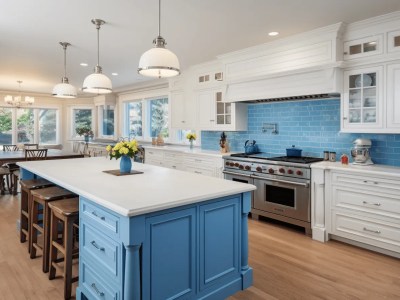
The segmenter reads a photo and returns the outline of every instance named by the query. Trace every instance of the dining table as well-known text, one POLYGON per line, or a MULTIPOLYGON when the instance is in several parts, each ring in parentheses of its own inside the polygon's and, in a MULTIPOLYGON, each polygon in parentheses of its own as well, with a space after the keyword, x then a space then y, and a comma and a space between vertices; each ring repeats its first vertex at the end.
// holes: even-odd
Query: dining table
MULTIPOLYGON (((22 150, 18 150, 20 151, 0 151, 0 165, 7 163, 10 163, 24 161, 26 160, 25 156, 25 152, 22 150)), ((55 149, 48 149, 47 156, 47 160, 61 159, 76 158, 82 158, 83 154, 79 153, 75 153, 71 151, 55 149)))

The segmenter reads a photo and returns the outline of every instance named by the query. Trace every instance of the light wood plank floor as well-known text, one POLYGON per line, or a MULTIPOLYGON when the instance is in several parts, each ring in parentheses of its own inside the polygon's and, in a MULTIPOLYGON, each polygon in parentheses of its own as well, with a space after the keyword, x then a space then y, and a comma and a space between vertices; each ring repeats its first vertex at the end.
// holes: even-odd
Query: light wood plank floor
MULTIPOLYGON (((249 232, 250 252, 249 263, 254 269, 254 285, 245 291, 236 294, 228 300, 306 299, 400 299, 400 260, 341 243, 333 241, 324 244, 314 241, 302 233, 286 227, 265 222, 249 220, 249 232)), ((33 299, 47 299, 52 300, 63 299, 62 279, 48 280, 47 274, 41 272, 41 258, 30 260, 27 251, 27 244, 20 244, 16 232, 16 219, 18 215, 18 198, 6 195, 0 197, 0 299, 14 300, 33 299)))

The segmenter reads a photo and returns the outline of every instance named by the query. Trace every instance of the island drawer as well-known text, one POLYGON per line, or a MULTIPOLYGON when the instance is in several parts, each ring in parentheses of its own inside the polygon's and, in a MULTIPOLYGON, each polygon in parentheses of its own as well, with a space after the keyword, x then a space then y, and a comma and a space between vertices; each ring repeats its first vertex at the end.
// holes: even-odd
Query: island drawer
POLYGON ((80 206, 81 204, 80 210, 82 219, 83 217, 86 221, 90 223, 96 228, 104 233, 105 233, 112 237, 119 237, 120 228, 119 230, 120 222, 120 218, 116 215, 105 209, 94 204, 86 199, 81 197, 80 206))
POLYGON ((86 257, 90 257, 96 261, 96 267, 102 274, 107 275, 115 280, 119 280, 121 271, 118 267, 118 264, 121 258, 120 245, 116 242, 102 234, 90 225, 84 223, 80 226, 82 226, 82 245, 80 251, 82 252, 82 256, 86 257))
POLYGON ((397 252, 400 252, 400 224, 391 223, 378 220, 372 218, 368 218, 345 212, 333 211, 332 220, 333 234, 350 239, 397 252))
POLYGON ((108 300, 116 300, 120 299, 118 289, 109 286, 101 280, 91 268, 90 269, 84 260, 81 264, 82 269, 81 274, 82 278, 80 280, 84 288, 90 295, 86 295, 89 299, 108 300))

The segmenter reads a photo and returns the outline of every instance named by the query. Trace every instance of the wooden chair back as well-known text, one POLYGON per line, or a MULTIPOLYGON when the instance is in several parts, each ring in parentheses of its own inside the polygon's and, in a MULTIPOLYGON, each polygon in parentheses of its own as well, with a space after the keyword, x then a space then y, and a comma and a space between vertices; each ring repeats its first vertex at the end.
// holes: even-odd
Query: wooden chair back
POLYGON ((36 144, 28 143, 23 145, 25 150, 28 149, 39 149, 39 144, 36 144))
POLYGON ((47 153, 48 149, 26 149, 25 152, 25 160, 30 160, 28 161, 37 160, 45 160, 47 157, 47 153))
POLYGON ((18 151, 19 149, 17 145, 13 145, 9 144, 10 145, 3 145, 3 151, 18 151))

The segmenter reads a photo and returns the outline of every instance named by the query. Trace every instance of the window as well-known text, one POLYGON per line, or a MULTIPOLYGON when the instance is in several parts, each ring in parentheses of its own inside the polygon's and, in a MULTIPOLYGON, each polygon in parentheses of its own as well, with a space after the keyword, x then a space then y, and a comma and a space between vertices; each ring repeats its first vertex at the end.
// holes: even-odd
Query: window
POLYGON ((137 137, 143 137, 143 133, 142 128, 143 128, 142 117, 142 102, 130 102, 126 104, 126 111, 127 115, 126 117, 128 130, 127 135, 137 137))
POLYGON ((33 143, 35 142, 34 135, 34 113, 33 109, 22 108, 18 108, 20 109, 17 109, 17 143, 33 143))
POLYGON ((0 144, 36 143, 43 144, 55 144, 59 143, 59 114, 57 109, 37 108, 14 108, 0 107, 0 144))
POLYGON ((99 106, 99 136, 114 136, 114 107, 109 105, 103 105, 99 106))
POLYGON ((12 144, 12 110, 8 108, 4 108, 0 107, 0 143, 1 145, 6 144, 12 144))
POLYGON ((76 133, 76 129, 81 127, 85 127, 91 129, 92 129, 92 109, 88 109, 84 108, 86 109, 73 109, 73 115, 72 122, 73 126, 72 131, 72 136, 78 136, 76 133))
POLYGON ((150 134, 151 137, 158 137, 160 134, 164 138, 169 138, 168 115, 168 98, 163 98, 161 99, 156 99, 148 101, 150 108, 149 110, 150 116, 149 115, 151 133, 150 134))
POLYGON ((42 144, 56 144, 57 142, 57 111, 54 109, 40 109, 38 118, 39 122, 39 143, 42 144))

